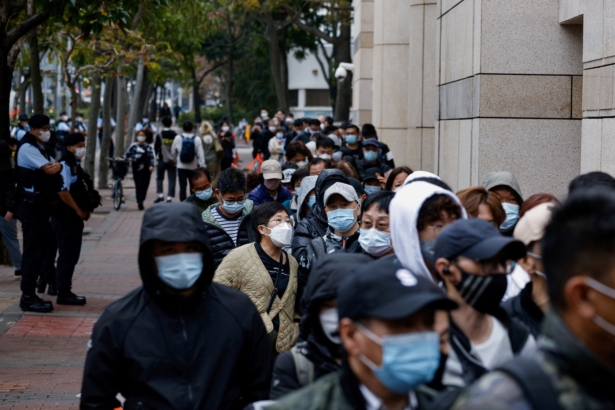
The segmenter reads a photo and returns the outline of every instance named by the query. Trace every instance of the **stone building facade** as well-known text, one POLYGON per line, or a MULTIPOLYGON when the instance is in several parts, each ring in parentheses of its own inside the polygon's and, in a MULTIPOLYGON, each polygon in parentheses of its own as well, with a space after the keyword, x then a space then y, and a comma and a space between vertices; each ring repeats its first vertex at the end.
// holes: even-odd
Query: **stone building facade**
POLYGON ((524 193, 550 192, 563 197, 569 181, 580 173, 596 170, 615 173, 615 0, 355 0, 354 119, 361 123, 372 121, 379 131, 382 140, 394 150, 398 163, 437 173, 456 190, 479 184, 486 173, 493 170, 509 170, 517 176, 524 193))

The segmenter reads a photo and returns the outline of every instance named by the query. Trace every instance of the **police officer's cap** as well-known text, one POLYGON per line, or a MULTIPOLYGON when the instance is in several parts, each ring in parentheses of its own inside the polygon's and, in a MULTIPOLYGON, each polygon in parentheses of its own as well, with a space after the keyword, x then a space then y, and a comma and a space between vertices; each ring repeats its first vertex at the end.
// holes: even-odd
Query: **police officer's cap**
POLYGON ((20 114, 19 117, 19 121, 28 121, 29 119, 27 114, 20 114))
POLYGON ((48 116, 40 114, 34 114, 29 120, 29 124, 31 128, 35 128, 36 129, 40 128, 44 126, 50 125, 50 119, 48 116))
POLYGON ((339 286, 337 307, 340 319, 349 318, 354 321, 366 318, 374 318, 388 320, 397 320, 409 317, 425 309, 444 310, 451 310, 456 308, 457 304, 448 298, 444 292, 430 280, 424 277, 416 275, 398 264, 388 260, 381 260, 367 264, 346 280, 339 286))
POLYGON ((85 138, 83 134, 79 133, 71 133, 65 137, 64 144, 67 146, 72 146, 77 144, 81 142, 85 142, 85 138))

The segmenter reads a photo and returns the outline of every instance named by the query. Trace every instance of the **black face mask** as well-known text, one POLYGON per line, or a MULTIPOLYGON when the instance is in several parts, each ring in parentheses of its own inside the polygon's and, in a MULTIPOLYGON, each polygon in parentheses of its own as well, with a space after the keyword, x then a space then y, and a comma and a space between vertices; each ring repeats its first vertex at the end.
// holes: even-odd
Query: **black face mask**
POLYGON ((462 274, 462 278, 460 283, 456 287, 462 297, 467 303, 480 312, 488 314, 493 312, 498 308, 507 288, 507 277, 503 274, 497 274, 482 276, 469 273, 458 267, 462 274))
POLYGON ((427 386, 432 388, 438 391, 444 390, 445 386, 442 383, 443 376, 445 371, 447 359, 448 359, 448 355, 444 355, 441 352, 439 365, 437 369, 433 379, 427 386))

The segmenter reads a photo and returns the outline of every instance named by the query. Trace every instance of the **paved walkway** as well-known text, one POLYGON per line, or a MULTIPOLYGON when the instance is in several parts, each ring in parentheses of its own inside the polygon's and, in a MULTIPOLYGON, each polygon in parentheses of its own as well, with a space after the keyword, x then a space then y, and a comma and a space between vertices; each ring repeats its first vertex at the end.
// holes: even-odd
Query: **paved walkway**
MULTIPOLYGON (((108 304, 140 285, 137 261, 138 243, 142 214, 136 206, 132 181, 125 181, 127 202, 118 213, 111 207, 110 190, 103 191, 104 200, 103 207, 98 209, 87 223, 81 258, 76 268, 73 284, 74 292, 88 297, 86 306, 76 307, 56 305, 53 314, 40 314, 22 313, 18 306, 19 295, 19 281, 15 280, 12 268, 0 268, 0 311, 0 352, 0 409, 77 409, 86 348, 93 324, 108 304)), ((154 198, 155 181, 151 182, 147 203, 151 204, 154 198)), ((45 295, 45 299, 55 302, 55 298, 45 295)))
MULTIPOLYGON (((55 311, 50 314, 22 313, 18 306, 20 294, 19 281, 15 280, 12 267, 0 267, 0 409, 78 409, 80 387, 87 343, 94 323, 107 305, 141 284, 137 262, 139 234, 143 212, 138 211, 134 196, 134 186, 129 175, 124 184, 127 200, 119 212, 113 210, 110 189, 101 192, 104 198, 103 206, 97 210, 86 224, 81 258, 76 268, 73 284, 74 293, 87 296, 87 305, 80 307, 55 305, 55 298, 45 295, 45 299, 54 301, 55 311)), ((251 159, 251 147, 240 144, 238 148, 241 158, 240 167, 247 165, 251 159)), ((145 203, 148 208, 155 198, 155 174, 153 174, 148 195, 145 203)))

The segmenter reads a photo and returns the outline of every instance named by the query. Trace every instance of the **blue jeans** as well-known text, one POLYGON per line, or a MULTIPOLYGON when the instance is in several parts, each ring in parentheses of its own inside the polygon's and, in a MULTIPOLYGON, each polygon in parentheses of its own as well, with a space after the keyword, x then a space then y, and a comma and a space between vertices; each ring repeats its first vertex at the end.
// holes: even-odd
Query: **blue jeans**
POLYGON ((5 221, 4 217, 0 216, 0 231, 11 260, 11 262, 15 270, 21 270, 22 264, 22 255, 19 243, 17 237, 17 225, 15 217, 9 222, 5 221))

